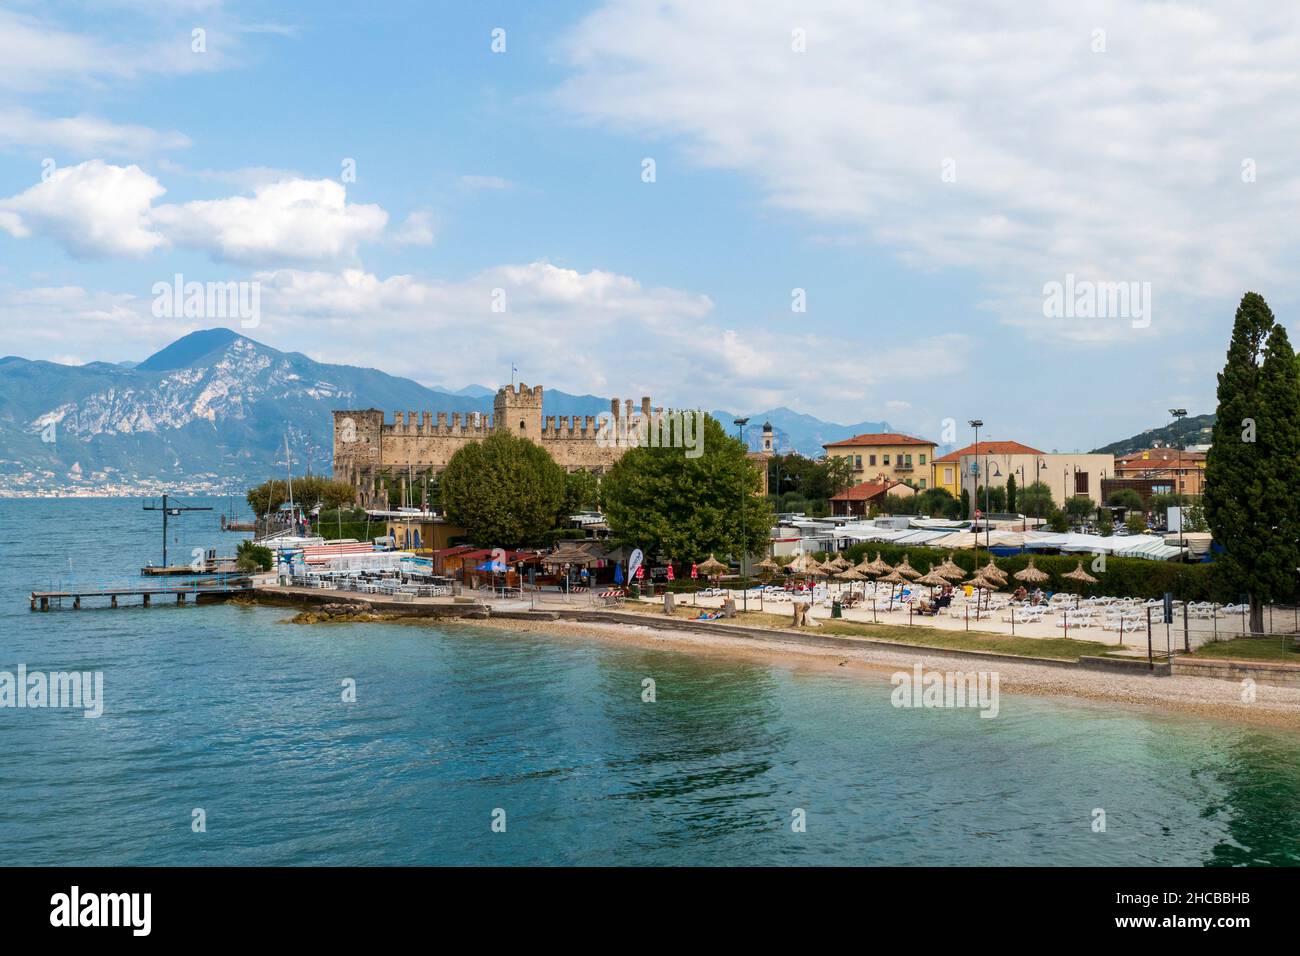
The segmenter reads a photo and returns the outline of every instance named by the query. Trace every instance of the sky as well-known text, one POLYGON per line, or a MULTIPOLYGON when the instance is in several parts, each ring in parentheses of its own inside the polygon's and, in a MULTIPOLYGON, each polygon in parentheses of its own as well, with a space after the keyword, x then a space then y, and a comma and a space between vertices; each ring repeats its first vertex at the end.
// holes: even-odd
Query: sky
POLYGON ((968 419, 984 420, 981 436, 1053 450, 1085 450, 1168 422, 1170 407, 1210 413, 1237 302, 1247 289, 1262 293, 1289 329, 1296 311, 1300 184, 1296 171, 1300 25, 1284 4, 742 2, 223 3, 216 0, 0 3, 0 353, 67 363, 137 361, 191 330, 225 324, 269 345, 324 361, 370 366, 441 388, 521 380, 579 394, 652 396, 656 404, 756 412, 781 405, 839 423, 873 420, 944 442, 969 440, 968 419), (177 281, 256 291, 256 315, 167 314, 177 281))

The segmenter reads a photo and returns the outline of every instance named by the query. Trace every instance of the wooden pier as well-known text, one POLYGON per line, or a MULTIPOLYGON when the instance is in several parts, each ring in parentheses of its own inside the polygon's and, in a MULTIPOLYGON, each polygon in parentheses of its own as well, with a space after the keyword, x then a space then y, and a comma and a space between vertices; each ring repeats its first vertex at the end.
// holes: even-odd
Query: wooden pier
POLYGON ((218 596, 223 597, 252 592, 251 582, 241 581, 237 583, 216 584, 209 582, 169 586, 149 587, 130 586, 53 591, 31 591, 31 610, 48 612, 52 606, 62 606, 64 601, 71 600, 74 611, 81 609, 83 598, 109 598, 109 608, 119 608, 119 599, 141 598, 141 606, 150 607, 154 598, 165 599, 173 597, 176 605, 184 605, 192 597, 196 603, 205 597, 218 596))

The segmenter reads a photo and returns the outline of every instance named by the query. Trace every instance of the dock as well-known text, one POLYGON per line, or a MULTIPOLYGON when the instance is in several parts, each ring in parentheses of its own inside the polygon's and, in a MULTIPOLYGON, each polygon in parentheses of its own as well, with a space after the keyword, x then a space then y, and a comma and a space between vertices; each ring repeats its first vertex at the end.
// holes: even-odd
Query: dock
POLYGON ((71 601, 73 610, 81 609, 83 599, 108 598, 110 608, 120 607, 119 599, 141 598, 141 604, 132 606, 151 607, 154 598, 166 599, 174 596, 176 605, 185 605, 191 598, 197 603, 205 597, 218 596, 222 598, 252 591, 251 581, 242 579, 238 581, 225 583, 199 582, 158 587, 125 585, 114 587, 31 592, 31 610, 48 612, 52 606, 62 606, 64 601, 71 601))
POLYGON ((234 573, 238 571, 234 557, 218 559, 216 563, 207 563, 202 569, 197 571, 192 565, 162 566, 147 566, 142 568, 140 572, 142 576, 154 577, 159 576, 193 576, 197 574, 223 574, 234 573))

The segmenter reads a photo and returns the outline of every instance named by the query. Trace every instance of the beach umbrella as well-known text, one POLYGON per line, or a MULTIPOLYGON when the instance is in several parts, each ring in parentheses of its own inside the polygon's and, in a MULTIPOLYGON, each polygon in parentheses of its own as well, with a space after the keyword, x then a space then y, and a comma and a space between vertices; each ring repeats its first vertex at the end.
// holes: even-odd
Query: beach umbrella
POLYGON ((720 575, 728 570, 728 566, 718 561, 711 554, 709 559, 699 564, 698 569, 699 573, 711 577, 720 575))
POLYGON ((833 567, 837 571, 847 571, 852 565, 841 555, 837 555, 825 564, 826 567, 833 567))
POLYGON ((802 574, 807 572, 809 563, 812 559, 807 554, 800 554, 793 559, 786 567, 787 571, 797 574, 802 574))
POLYGON ((1026 583, 1035 584, 1041 583, 1051 578, 1048 573, 1036 568, 1033 557, 1031 557, 1026 567, 1012 576, 1017 580, 1026 583))
POLYGON ((901 563, 895 567, 895 572, 907 578, 912 579, 921 577, 921 572, 917 570, 910 565, 909 559, 905 556, 901 563))
POLYGON ((948 556, 940 566, 936 569, 939 574, 952 581, 960 580, 966 576, 966 572, 952 561, 951 556, 948 556))
POLYGON ((886 574, 893 570, 893 566, 882 559, 879 550, 871 564, 877 574, 886 574))
POLYGON ((921 577, 917 579, 917 583, 934 587, 942 586, 949 583, 947 578, 943 575, 939 573, 937 567, 921 577))
POLYGON ((1006 574, 995 563, 992 557, 990 557, 988 563, 979 569, 979 574, 988 580, 998 582, 1001 584, 1006 584, 1006 574))
POLYGON ((1098 580, 1087 572, 1082 569, 1082 560, 1079 560, 1076 569, 1063 575, 1063 578, 1089 584, 1097 583, 1098 580))
POLYGON ((869 580, 867 576, 855 567, 851 567, 841 572, 838 576, 840 580, 850 582, 849 590, 850 596, 853 591, 852 582, 863 581, 869 580))
POLYGON ((770 557, 768 557, 754 565, 755 568, 761 570, 771 573, 781 570, 781 566, 770 557))

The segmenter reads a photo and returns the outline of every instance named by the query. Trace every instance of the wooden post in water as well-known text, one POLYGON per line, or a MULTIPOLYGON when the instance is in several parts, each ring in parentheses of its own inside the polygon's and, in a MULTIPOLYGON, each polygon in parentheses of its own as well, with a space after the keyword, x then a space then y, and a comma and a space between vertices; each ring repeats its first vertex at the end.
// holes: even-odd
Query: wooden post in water
POLYGON ((147 592, 142 595, 143 599, 143 607, 150 607, 150 602, 151 596, 147 592))

